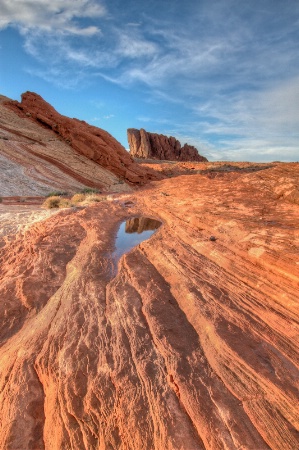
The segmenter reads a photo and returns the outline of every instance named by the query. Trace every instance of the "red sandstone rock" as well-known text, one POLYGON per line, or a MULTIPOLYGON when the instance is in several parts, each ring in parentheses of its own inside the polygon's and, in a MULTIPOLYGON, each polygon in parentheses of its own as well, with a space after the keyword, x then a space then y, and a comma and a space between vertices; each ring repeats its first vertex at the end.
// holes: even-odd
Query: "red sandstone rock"
POLYGON ((299 164, 278 164, 264 170, 262 165, 239 164, 231 165, 216 163, 204 172, 155 182, 134 193, 123 194, 111 201, 78 210, 63 210, 45 219, 45 211, 5 212, 6 205, 0 204, 0 222, 1 238, 0 325, 0 449, 71 449, 224 450, 293 450, 298 448, 299 312, 298 298, 299 276, 299 206, 298 202, 299 164), (164 223, 151 238, 120 259, 116 278, 111 278, 112 256, 118 225, 123 220, 141 215, 159 219, 164 223))
POLYGON ((31 92, 27 92, 22 95, 22 99, 21 103, 14 101, 7 101, 6 105, 23 117, 36 122, 46 128, 51 130, 80 154, 95 162, 102 167, 116 175, 125 181, 135 184, 143 184, 150 179, 156 179, 155 174, 139 167, 121 144, 107 132, 77 119, 71 119, 60 114, 49 104, 38 95, 31 92))
POLYGON ((199 154, 196 148, 185 143, 182 148, 180 142, 173 137, 169 137, 162 135, 147 132, 143 129, 138 130, 132 128, 127 130, 128 140, 130 148, 130 154, 134 157, 138 158, 180 161, 195 161, 200 162, 207 161, 207 159, 199 154))

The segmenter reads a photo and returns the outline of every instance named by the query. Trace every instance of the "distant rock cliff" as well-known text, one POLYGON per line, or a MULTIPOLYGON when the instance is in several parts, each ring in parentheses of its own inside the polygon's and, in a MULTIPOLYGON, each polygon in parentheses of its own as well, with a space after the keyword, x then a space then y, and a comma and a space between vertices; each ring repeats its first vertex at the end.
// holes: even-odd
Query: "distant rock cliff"
POLYGON ((131 156, 139 158, 146 158, 164 160, 193 161, 202 162, 208 160, 199 154, 196 148, 193 146, 186 144, 182 147, 180 142, 176 138, 148 132, 143 129, 138 130, 130 127, 127 132, 131 156))

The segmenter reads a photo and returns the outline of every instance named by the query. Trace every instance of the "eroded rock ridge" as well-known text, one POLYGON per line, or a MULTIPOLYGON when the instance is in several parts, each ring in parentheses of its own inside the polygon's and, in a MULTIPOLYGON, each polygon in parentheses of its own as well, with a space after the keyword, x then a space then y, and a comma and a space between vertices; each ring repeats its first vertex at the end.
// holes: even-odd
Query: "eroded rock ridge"
POLYGON ((22 95, 22 99, 21 103, 14 101, 6 101, 4 104, 15 112, 21 117, 40 125, 46 129, 50 130, 72 148, 79 154, 96 163, 126 182, 137 184, 142 184, 151 179, 156 179, 156 175, 149 170, 146 170, 134 162, 132 158, 121 144, 112 136, 104 130, 88 124, 84 121, 69 118, 60 114, 38 94, 31 92, 27 92, 22 95))
POLYGON ((208 160, 199 154, 197 149, 195 147, 188 144, 181 145, 181 144, 176 138, 154 133, 150 133, 143 129, 138 130, 138 129, 131 128, 127 130, 130 153, 133 157, 139 158, 164 160, 185 161, 192 161, 203 162, 208 160))

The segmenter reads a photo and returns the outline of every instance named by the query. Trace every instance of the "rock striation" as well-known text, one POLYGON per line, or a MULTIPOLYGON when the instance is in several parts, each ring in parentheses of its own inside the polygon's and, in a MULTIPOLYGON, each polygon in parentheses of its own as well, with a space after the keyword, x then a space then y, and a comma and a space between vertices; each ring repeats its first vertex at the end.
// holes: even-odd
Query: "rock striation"
MULTIPOLYGON (((121 144, 107 132, 77 119, 71 119, 60 114, 40 96, 32 92, 27 92, 22 95, 21 103, 4 98, 0 99, 0 113, 4 118, 0 125, 0 132, 3 136, 0 140, 0 164, 2 159, 4 164, 9 165, 20 164, 27 167, 27 173, 35 170, 31 160, 42 162, 47 166, 56 167, 83 185, 99 187, 116 184, 120 181, 132 184, 143 184, 152 179, 157 179, 156 175, 150 170, 141 167, 134 162, 132 158, 121 144), (8 113, 14 113, 19 117, 11 120, 8 113), (26 157, 22 158, 23 153, 27 154, 28 160, 26 165, 26 157), (16 142, 20 142, 17 146, 20 151, 16 152, 16 142), (40 133, 45 139, 38 138, 40 133), (61 151, 58 155, 57 147, 61 151), (80 172, 85 172, 81 177, 80 172)), ((42 175, 38 179, 42 183, 42 175)))
POLYGON ((182 147, 180 143, 176 138, 148 132, 143 129, 135 129, 131 128, 127 130, 128 141, 130 149, 130 153, 133 157, 147 159, 169 160, 174 161, 192 161, 203 162, 208 160, 199 154, 197 149, 193 146, 186 144, 182 147))
MULTIPOLYGON (((38 218, 39 211, 22 211, 22 218, 11 212, 11 226, 15 220, 18 227, 7 228, 6 205, 0 204, 0 263, 1 269, 0 292, 0 449, 67 449, 178 450, 293 450, 299 447, 298 393, 299 367, 299 232, 299 164, 280 164, 260 171, 223 171, 220 176, 210 178, 207 173, 171 178, 150 184, 137 191, 116 196, 112 200, 81 209, 64 210, 38 218), (117 276, 110 276, 116 234, 121 221, 142 216, 155 218, 164 223, 151 238, 120 258, 117 276)), ((133 220, 128 228, 138 229, 142 224, 133 220)))

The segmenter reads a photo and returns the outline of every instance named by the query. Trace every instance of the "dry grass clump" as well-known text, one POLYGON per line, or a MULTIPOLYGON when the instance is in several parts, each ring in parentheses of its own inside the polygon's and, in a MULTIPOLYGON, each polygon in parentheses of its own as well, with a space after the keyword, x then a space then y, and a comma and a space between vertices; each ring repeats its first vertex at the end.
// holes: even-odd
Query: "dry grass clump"
POLYGON ((71 201, 73 204, 77 204, 83 202, 85 200, 86 196, 84 193, 76 193, 76 195, 75 193, 71 199, 71 201))
POLYGON ((59 208, 67 208, 73 206, 70 200, 65 198, 61 198, 59 204, 59 208))
POLYGON ((76 193, 71 199, 72 204, 88 205, 95 202, 100 202, 106 199, 104 196, 96 193, 86 194, 88 193, 76 193))
POLYGON ((47 209, 58 208, 61 198, 58 196, 51 196, 46 199, 42 205, 42 207, 47 209))
POLYGON ((73 196, 70 200, 59 196, 54 196, 48 197, 42 205, 42 207, 47 209, 58 208, 65 208, 79 205, 86 206, 93 203, 97 202, 101 202, 107 199, 107 197, 99 194, 94 194, 96 193, 90 194, 78 193, 73 195, 73 196))
POLYGON ((42 207, 46 209, 61 208, 66 208, 72 206, 70 201, 68 199, 59 197, 60 196, 50 196, 52 197, 48 197, 42 205, 42 207))
POLYGON ((89 194, 91 195, 87 195, 85 199, 86 202, 91 203, 96 202, 100 202, 104 200, 106 198, 101 195, 95 194, 89 194))

